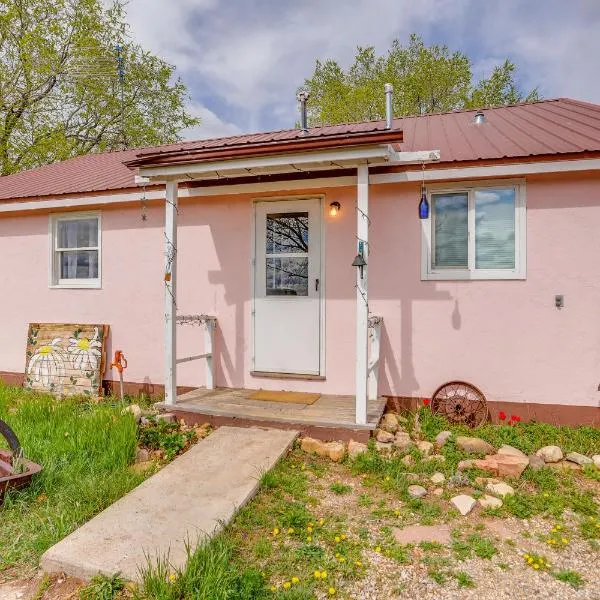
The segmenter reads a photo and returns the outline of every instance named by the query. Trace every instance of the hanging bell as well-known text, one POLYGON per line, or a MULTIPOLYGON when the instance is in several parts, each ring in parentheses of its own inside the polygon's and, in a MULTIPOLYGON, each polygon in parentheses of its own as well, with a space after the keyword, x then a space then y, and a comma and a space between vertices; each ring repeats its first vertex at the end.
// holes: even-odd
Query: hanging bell
POLYGON ((364 259, 363 255, 359 253, 355 258, 352 263, 352 266, 359 268, 360 278, 363 279, 363 270, 367 263, 364 259))
POLYGON ((427 199, 427 195, 425 190, 423 187, 421 197, 418 208, 419 212, 419 218, 423 220, 429 218, 429 203, 427 199))

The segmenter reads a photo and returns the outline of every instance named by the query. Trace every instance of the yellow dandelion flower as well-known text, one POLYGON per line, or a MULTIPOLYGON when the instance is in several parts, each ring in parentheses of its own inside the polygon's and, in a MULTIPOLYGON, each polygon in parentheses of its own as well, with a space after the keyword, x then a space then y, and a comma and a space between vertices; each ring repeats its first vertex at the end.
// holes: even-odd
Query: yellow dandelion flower
POLYGON ((325 519, 321 518, 319 521, 319 525, 322 526, 325 524, 325 519))
POLYGON ((358 568, 361 568, 362 566, 362 562, 358 560, 357 561, 356 559, 355 564, 358 568))
POLYGON ((390 479, 390 476, 386 476, 385 479, 385 481, 390 481, 391 477, 390 479))
POLYGON ((335 554, 335 557, 338 558, 341 556, 339 552, 335 554))
POLYGON ((280 532, 279 528, 274 528, 272 533, 273 533, 274 536, 277 536, 280 532))
POLYGON ((379 553, 381 552, 381 548, 382 547, 378 546, 375 548, 375 552, 379 553))
POLYGON ((340 536, 342 541, 343 540, 344 540, 348 537, 344 534, 343 534, 340 536))
POLYGON ((530 558, 527 559, 527 561, 530 565, 531 564, 534 562, 534 559, 530 557, 530 558))
POLYGON ((533 565, 533 568, 537 570, 539 570, 540 566, 540 565, 536 563, 536 564, 533 565))
POLYGON ((557 531, 561 530, 562 528, 562 526, 557 524, 555 527, 557 531))
POLYGON ((331 587, 328 589, 328 593, 331 597, 332 596, 336 594, 336 592, 335 588, 331 587))
POLYGON ((271 585, 270 587, 270 591, 273 592, 274 592, 278 589, 277 588, 275 585, 271 585))
POLYGON ((306 525, 308 525, 308 527, 314 527, 314 523, 312 522, 310 522, 306 525))
POLYGON ((291 528, 288 528, 287 533, 289 534, 293 534, 295 531, 293 527, 289 527, 291 528))
POLYGON ((335 536, 335 543, 340 543, 341 539, 340 536, 335 536))
POLYGON ((328 575, 327 572, 328 571, 321 571, 321 577, 322 579, 326 579, 328 575))
POLYGON ((174 582, 176 579, 177 578, 175 574, 170 574, 169 576, 169 580, 170 582, 174 582))
POLYGON ((322 576, 321 575, 320 571, 316 570, 318 571, 314 571, 313 576, 314 574, 314 578, 318 579, 322 576))
POLYGON ((523 555, 525 560, 529 559, 530 557, 530 555, 529 554, 525 554, 523 555))
POLYGON ((312 543, 312 538, 313 540, 312 536, 307 536, 306 538, 306 542, 310 543, 311 541, 312 543))
POLYGON ((570 541, 566 538, 562 538, 562 540, 561 540, 564 545, 568 544, 569 542, 570 541))
POLYGON ((313 531, 313 526, 309 525, 307 528, 307 532, 310 533, 314 532, 313 531))
POLYGON ((346 560, 346 558, 342 556, 342 557, 339 558, 340 563, 341 562, 345 562, 346 560))
POLYGON ((300 580, 297 576, 295 576, 291 578, 291 583, 294 584, 298 584, 300 580))
POLYGON ((303 464, 302 463, 301 470, 305 470, 306 466, 303 464))
POLYGON ((283 588, 285 589, 289 589, 291 587, 291 583, 288 581, 287 581, 283 583, 283 588))

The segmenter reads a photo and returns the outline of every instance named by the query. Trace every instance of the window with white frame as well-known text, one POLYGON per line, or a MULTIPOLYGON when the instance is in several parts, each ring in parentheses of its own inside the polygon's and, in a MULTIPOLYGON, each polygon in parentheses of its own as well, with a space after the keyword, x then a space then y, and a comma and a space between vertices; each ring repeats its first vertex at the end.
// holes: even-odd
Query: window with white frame
POLYGON ((422 278, 433 280, 490 279, 525 279, 526 274, 525 245, 526 226, 525 219, 525 186, 523 182, 512 183, 497 182, 465 184, 458 186, 433 186, 427 191, 430 207, 430 218, 422 221, 422 278))
POLYGON ((51 254, 50 259, 50 284, 54 287, 87 287, 96 288, 100 287, 101 251, 101 240, 100 217, 98 213, 75 213, 60 215, 52 215, 50 219, 51 254))

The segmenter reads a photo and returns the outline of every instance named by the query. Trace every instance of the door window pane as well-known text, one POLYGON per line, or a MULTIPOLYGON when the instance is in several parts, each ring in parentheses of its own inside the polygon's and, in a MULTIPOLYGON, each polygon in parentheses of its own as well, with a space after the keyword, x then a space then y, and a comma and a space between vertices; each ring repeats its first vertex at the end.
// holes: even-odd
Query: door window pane
POLYGON ((268 214, 266 218, 266 254, 273 254, 290 253, 295 254, 308 252, 309 236, 309 223, 308 212, 268 214))
POLYGON ((475 215, 476 219, 475 244, 475 256, 476 268, 491 269, 515 269, 515 188, 506 189, 485 189, 475 191, 475 215))
POLYGON ((57 248, 67 248, 98 247, 98 219, 94 218, 89 219, 65 220, 58 221, 58 239, 57 248))
POLYGON ((98 278, 98 250, 92 250, 90 251, 72 251, 60 252, 60 279, 94 279, 98 278))
POLYGON ((468 192, 435 194, 432 197, 434 224, 434 268, 447 267, 468 267, 468 192))
POLYGON ((266 260, 266 296, 272 296, 279 295, 308 296, 308 256, 304 257, 289 257, 285 258, 269 257, 266 260))

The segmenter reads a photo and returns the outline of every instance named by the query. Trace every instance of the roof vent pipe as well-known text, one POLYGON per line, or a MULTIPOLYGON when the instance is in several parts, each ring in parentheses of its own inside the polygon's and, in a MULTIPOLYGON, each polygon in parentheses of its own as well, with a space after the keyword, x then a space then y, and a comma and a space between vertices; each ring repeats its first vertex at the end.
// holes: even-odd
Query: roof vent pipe
POLYGON ((297 99, 300 104, 300 127, 303 133, 306 133, 308 130, 307 107, 307 101, 309 97, 309 92, 306 90, 300 90, 297 95, 297 99))
POLYGON ((473 120, 474 124, 479 125, 483 124, 487 121, 485 115, 482 110, 478 110, 475 115, 473 120))
POLYGON ((384 87, 385 91, 386 99, 386 129, 392 129, 393 121, 393 112, 392 103, 393 87, 391 83, 386 83, 384 87))

